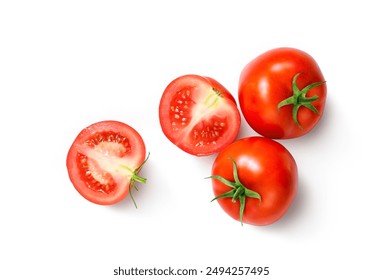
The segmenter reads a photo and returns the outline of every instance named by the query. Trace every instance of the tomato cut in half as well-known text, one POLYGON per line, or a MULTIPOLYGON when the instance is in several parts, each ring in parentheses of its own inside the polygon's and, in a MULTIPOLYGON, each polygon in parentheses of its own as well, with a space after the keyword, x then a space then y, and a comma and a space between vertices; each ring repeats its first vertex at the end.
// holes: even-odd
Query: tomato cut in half
POLYGON ((107 205, 115 204, 125 198, 129 193, 131 188, 135 186, 135 181, 144 182, 147 180, 137 175, 145 161, 146 148, 142 138, 138 132, 128 125, 117 121, 103 121, 91 125, 81 131, 74 141, 69 150, 66 161, 69 177, 76 190, 86 199, 96 204, 107 205))
POLYGON ((207 156, 218 152, 234 141, 238 134, 241 120, 239 111, 234 98, 227 89, 214 79, 197 75, 184 75, 173 80, 165 89, 160 101, 159 110, 159 114, 160 124, 164 134, 171 142, 187 153, 197 156, 207 156))

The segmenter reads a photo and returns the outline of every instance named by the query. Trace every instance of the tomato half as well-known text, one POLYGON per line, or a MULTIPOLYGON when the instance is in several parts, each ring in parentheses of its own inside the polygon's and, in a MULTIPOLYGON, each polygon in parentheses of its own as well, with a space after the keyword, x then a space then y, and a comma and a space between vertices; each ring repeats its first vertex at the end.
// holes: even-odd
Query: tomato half
POLYGON ((66 161, 69 177, 75 188, 83 197, 92 202, 98 204, 107 205, 114 204, 120 201, 128 195, 131 187, 135 187, 135 181, 144 182, 147 180, 137 175, 145 161, 146 148, 142 138, 138 132, 128 125, 117 121, 103 121, 91 125, 81 131, 74 141, 69 150, 66 161))
POLYGON ((215 198, 226 213, 233 218, 242 222, 254 225, 267 225, 273 223, 282 217, 286 212, 290 206, 296 194, 298 178, 297 166, 295 160, 286 148, 279 143, 271 139, 262 137, 254 136, 255 137, 243 138, 233 143, 219 153, 212 167, 212 185, 215 198))
POLYGON ((242 112, 249 125, 257 132, 266 137, 283 139, 299 137, 307 133, 313 129, 322 117, 325 105, 327 91, 324 78, 318 65, 314 59, 308 54, 300 50, 292 48, 278 48, 266 52, 257 57, 248 64, 243 70, 240 77, 239 86, 239 101, 242 112))
POLYGON ((165 135, 170 141, 181 149, 190 154, 198 156, 204 156, 216 153, 226 146, 234 141, 238 134, 240 127, 240 114, 233 96, 222 85, 212 78, 195 75, 187 75, 176 78, 165 89, 160 101, 159 112, 160 125, 165 135))

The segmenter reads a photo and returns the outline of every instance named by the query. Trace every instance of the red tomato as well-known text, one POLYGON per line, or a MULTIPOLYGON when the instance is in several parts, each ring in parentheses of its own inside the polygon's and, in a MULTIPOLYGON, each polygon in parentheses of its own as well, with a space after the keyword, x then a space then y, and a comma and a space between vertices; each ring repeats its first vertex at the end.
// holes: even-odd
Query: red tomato
POLYGON ((325 105, 327 91, 323 76, 319 67, 313 58, 305 52, 291 48, 277 48, 264 53, 253 60, 244 68, 241 74, 239 84, 239 101, 242 112, 246 120, 254 130, 265 137, 282 139, 299 137, 307 133, 314 128, 322 116, 325 105))
POLYGON ((71 146, 67 156, 67 167, 70 179, 76 189, 83 197, 92 202, 97 204, 108 205, 117 203, 127 196, 130 191, 131 187, 135 187, 135 181, 144 182, 147 180, 137 175, 145 161, 146 148, 143 140, 137 131, 126 124, 115 121, 103 121, 91 125, 81 131, 71 146))
POLYGON ((215 161, 212 168, 212 182, 215 198, 226 213, 233 218, 242 222, 254 225, 267 225, 275 222, 285 214, 294 199, 297 189, 298 174, 295 160, 286 148, 272 139, 255 136, 241 139, 233 143, 220 152, 215 161))
POLYGON ((211 78, 194 75, 185 75, 173 80, 166 88, 160 101, 159 110, 159 116, 161 127, 165 135, 170 141, 181 149, 190 154, 198 156, 210 155, 219 151, 229 144, 233 142, 237 136, 240 128, 240 114, 236 104, 235 100, 228 90, 215 80, 211 78))

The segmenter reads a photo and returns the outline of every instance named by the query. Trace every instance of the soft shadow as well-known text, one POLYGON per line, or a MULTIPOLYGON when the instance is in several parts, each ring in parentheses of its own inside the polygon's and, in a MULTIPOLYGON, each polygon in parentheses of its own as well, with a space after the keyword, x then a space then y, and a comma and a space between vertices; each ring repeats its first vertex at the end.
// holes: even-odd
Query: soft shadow
POLYGON ((307 185, 305 181, 299 178, 298 187, 296 195, 290 207, 284 216, 274 223, 266 226, 256 227, 256 231, 260 229, 268 231, 270 230, 273 231, 285 231, 288 229, 299 228, 301 223, 303 222, 304 218, 305 209, 309 200, 308 198, 307 185))

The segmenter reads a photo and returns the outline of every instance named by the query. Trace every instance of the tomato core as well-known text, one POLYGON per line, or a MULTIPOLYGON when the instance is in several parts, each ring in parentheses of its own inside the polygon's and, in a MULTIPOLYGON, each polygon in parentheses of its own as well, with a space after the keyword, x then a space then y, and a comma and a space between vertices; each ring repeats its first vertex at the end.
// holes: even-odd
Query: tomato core
POLYGON ((217 89, 212 88, 210 93, 203 99, 203 102, 199 103, 191 98, 191 92, 194 88, 190 87, 188 88, 184 88, 176 93, 171 102, 170 112, 170 116, 173 131, 176 132, 192 123, 192 129, 191 133, 184 133, 179 137, 179 141, 183 141, 184 137, 188 137, 188 141, 190 145, 196 147, 214 144, 216 144, 216 142, 227 129, 226 124, 228 119, 212 115, 214 116, 205 119, 205 117, 214 113, 213 109, 219 104, 222 97, 221 93, 217 89))
POLYGON ((200 156, 210 155, 219 151, 233 141, 238 133, 240 125, 240 114, 233 97, 223 86, 213 79, 196 75, 185 75, 173 80, 165 89, 160 102, 159 113, 161 127, 165 135, 170 141, 181 149, 193 155, 200 156))
MULTIPOLYGON (((101 168, 100 167, 95 160, 93 160, 81 152, 77 152, 77 165, 80 171, 81 177, 86 184, 88 188, 94 191, 101 192, 108 194, 112 193, 116 189, 117 185, 112 175, 101 168)), ((114 157, 120 157, 120 158, 130 151, 131 147, 127 138, 112 131, 103 131, 93 135, 85 141, 85 145, 98 153, 104 157, 113 160, 114 157)))

